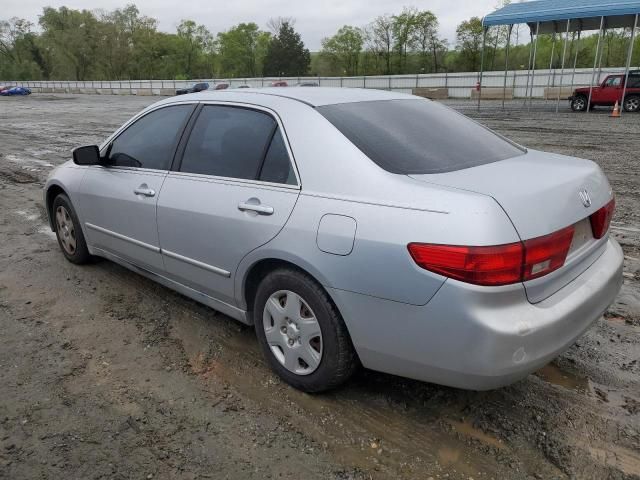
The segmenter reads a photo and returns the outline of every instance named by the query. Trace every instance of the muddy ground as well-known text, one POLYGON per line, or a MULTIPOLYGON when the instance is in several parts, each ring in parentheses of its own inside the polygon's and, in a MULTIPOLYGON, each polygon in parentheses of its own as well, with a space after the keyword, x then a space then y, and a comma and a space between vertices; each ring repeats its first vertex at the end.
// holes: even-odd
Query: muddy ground
POLYGON ((537 373, 512 386, 485 393, 469 392, 363 371, 339 391, 317 396, 304 395, 279 381, 265 365, 251 329, 105 260, 81 268, 65 261, 45 223, 40 189, 51 168, 69 158, 72 147, 99 142, 131 115, 157 99, 145 97, 36 95, 0 100, 0 469, 0 478, 12 479, 277 478, 369 479, 404 478, 498 479, 559 478, 617 479, 640 478, 640 147, 640 114, 612 120, 603 112, 592 114, 552 113, 553 106, 502 113, 495 103, 478 115, 470 103, 452 102, 454 106, 528 147, 591 158, 599 163, 610 178, 619 203, 612 231, 625 250, 624 286, 614 306, 570 350, 537 373))

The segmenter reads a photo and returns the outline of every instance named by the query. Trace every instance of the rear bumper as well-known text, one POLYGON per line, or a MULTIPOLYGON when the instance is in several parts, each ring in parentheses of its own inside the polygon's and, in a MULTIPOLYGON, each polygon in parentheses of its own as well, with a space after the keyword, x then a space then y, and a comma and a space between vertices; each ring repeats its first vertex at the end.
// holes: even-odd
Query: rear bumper
POLYGON ((460 388, 479 390, 491 389, 512 383, 543 366, 574 343, 604 312, 616 297, 622 283, 622 252, 615 240, 609 239, 602 255, 576 279, 542 302, 535 304, 529 303, 522 285, 503 287, 479 287, 448 279, 426 306, 414 306, 334 289, 329 291, 343 315, 356 349, 364 366, 379 371, 460 388))

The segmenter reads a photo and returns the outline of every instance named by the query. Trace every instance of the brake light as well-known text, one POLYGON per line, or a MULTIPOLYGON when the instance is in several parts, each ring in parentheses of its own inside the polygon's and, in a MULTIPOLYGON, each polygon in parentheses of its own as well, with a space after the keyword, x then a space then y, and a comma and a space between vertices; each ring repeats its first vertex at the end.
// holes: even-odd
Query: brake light
POLYGON ((515 283, 521 281, 523 258, 523 246, 521 242, 503 245, 482 247, 441 245, 412 243, 408 245, 409 252, 416 263, 421 267, 432 272, 469 283, 480 285, 494 286, 515 283))
POLYGON ((521 242, 495 246, 461 246, 415 243, 408 244, 409 253, 419 267, 467 283, 486 286, 501 286, 526 281, 543 276, 563 266, 574 235, 574 227, 570 226, 552 234, 521 242))
POLYGON ((524 263, 523 280, 525 281, 540 277, 549 273, 563 266, 573 239, 574 233, 574 226, 570 226, 561 230, 545 236, 524 241, 525 258, 524 263))
POLYGON ((605 235, 609 228, 615 209, 615 198, 613 198, 607 204, 595 212, 590 217, 590 221, 594 238, 599 239, 605 235))

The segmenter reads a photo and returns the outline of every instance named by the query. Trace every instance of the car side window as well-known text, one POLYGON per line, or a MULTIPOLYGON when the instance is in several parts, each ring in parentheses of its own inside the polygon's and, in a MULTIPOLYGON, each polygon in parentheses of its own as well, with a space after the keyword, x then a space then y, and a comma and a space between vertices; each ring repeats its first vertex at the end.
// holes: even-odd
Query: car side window
POLYGON ((266 155, 259 177, 260 180, 268 182, 295 185, 297 183, 294 171, 292 167, 287 149, 282 135, 278 127, 274 135, 266 155))
POLYGON ((628 83, 628 87, 626 88, 640 88, 640 75, 636 76, 629 76, 628 83))
POLYGON ((608 79, 606 83, 606 86, 612 87, 616 87, 621 85, 621 77, 612 77, 608 79))
POLYGON ((185 148, 180 169, 183 172, 252 180, 257 178, 265 153, 277 124, 271 116, 265 113, 244 108, 236 107, 205 105, 195 123, 185 148))
POLYGON ((122 166, 164 170, 168 170, 172 161, 178 139, 187 120, 195 105, 184 104, 166 107, 153 111, 137 120, 123 132, 113 141, 109 150, 109 164, 115 166, 122 166))

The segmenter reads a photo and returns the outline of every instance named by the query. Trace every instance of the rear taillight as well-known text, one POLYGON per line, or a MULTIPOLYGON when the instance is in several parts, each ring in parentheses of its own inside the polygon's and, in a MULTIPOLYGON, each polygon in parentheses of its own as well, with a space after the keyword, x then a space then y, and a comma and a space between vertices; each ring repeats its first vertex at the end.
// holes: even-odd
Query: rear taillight
POLYGON ((599 239, 605 235, 609 228, 615 209, 615 197, 611 201, 590 216, 591 227, 594 238, 599 239))
POLYGON ((414 243, 408 245, 409 253, 418 266, 441 275, 468 283, 486 286, 495 286, 511 284, 529 280, 543 276, 563 266, 573 238, 575 227, 571 226, 552 234, 521 242, 495 246, 460 246, 414 243))
POLYGON ((523 247, 521 242, 498 246, 478 247, 440 245, 413 243, 408 245, 409 252, 414 260, 420 267, 439 274, 462 281, 479 285, 504 285, 520 281, 523 261, 523 247))
POLYGON ((547 274, 563 266, 573 239, 574 233, 574 226, 570 226, 561 230, 545 236, 524 241, 525 258, 523 272, 523 281, 534 279, 547 274))

